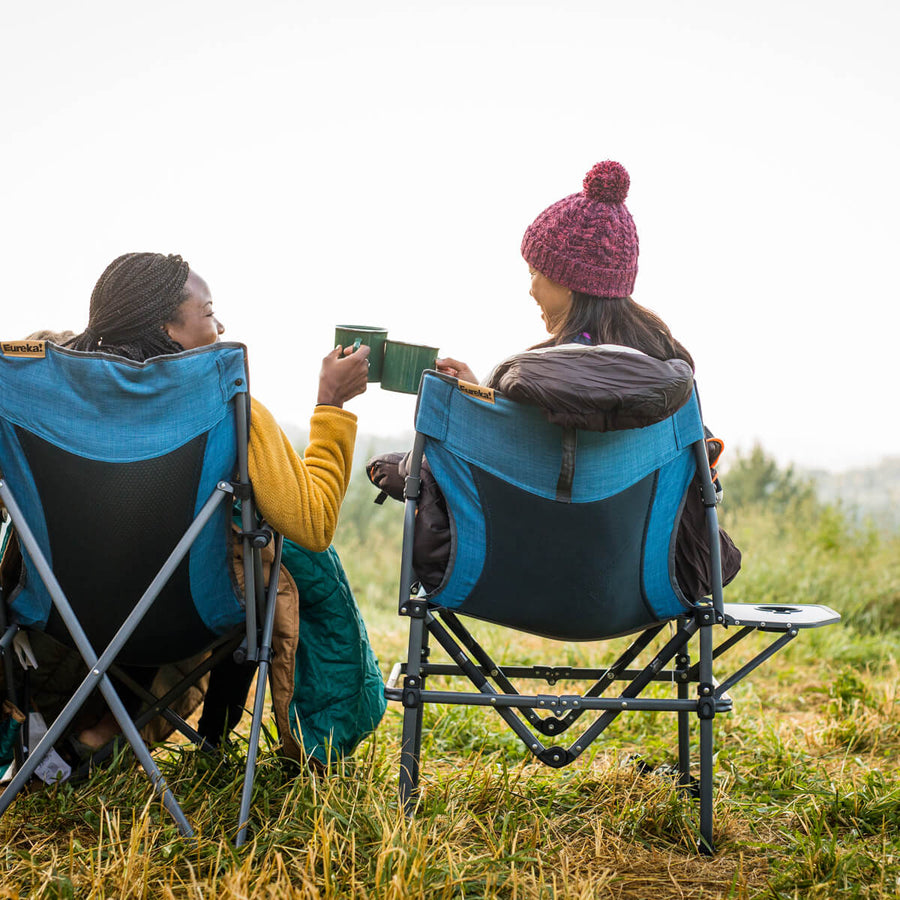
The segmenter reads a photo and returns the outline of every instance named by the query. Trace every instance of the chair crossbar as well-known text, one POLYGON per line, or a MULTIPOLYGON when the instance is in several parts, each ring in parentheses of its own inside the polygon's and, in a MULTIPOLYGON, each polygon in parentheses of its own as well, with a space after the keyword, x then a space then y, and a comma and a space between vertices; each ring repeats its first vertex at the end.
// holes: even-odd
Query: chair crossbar
MULTIPOLYGON (((695 712, 697 708, 696 700, 684 700, 660 698, 623 697, 605 698, 587 698, 582 695, 539 695, 487 693, 472 693, 424 689, 419 692, 420 701, 446 705, 468 705, 512 708, 521 709, 530 708, 594 710, 610 710, 618 714, 624 711, 682 711, 695 712)), ((732 701, 717 698, 716 712, 728 712, 732 707, 732 701)))
POLYGON ((767 648, 758 654, 720 684, 716 690, 717 696, 724 693, 797 637, 798 631, 792 630, 771 643, 767 648))
MULTIPOLYGON (((553 667, 529 667, 538 675, 527 674, 529 666, 524 668, 524 674, 515 674, 524 667, 503 667, 495 663, 454 613, 441 608, 438 614, 482 664, 482 672, 491 677, 504 693, 518 693, 508 678, 521 677, 542 677, 551 685, 573 669, 567 666, 553 667)), ((600 696, 609 685, 625 677, 636 678, 636 671, 627 676, 625 668, 645 650, 664 627, 662 623, 640 633, 613 664, 603 670, 591 670, 575 677, 586 679, 596 678, 597 682, 585 691, 584 697, 600 696)), ((523 713, 533 727, 545 734, 554 734, 567 729, 583 712, 578 710, 571 711, 563 718, 546 718, 539 715, 534 710, 526 709, 523 713)), ((428 671, 429 663, 423 665, 423 673, 428 671)))
MULTIPOLYGON (((481 666, 476 667, 487 677, 493 677, 495 681, 505 676, 505 679, 530 679, 546 681, 548 685, 554 685, 559 681, 571 681, 593 679, 598 679, 597 686, 607 686, 616 682, 633 678, 642 670, 625 669, 616 673, 604 668, 583 668, 563 666, 548 667, 536 666, 512 666, 502 665, 491 669, 481 666)), ((422 675, 459 676, 465 674, 457 665, 425 663, 421 667, 422 675)), ((672 668, 654 674, 652 680, 662 682, 672 682, 696 680, 696 675, 692 679, 685 677, 678 669, 672 668)), ((407 671, 405 662, 400 670, 404 675, 407 671)))
MULTIPOLYGON (((634 680, 643 670, 627 669, 614 673, 609 669, 580 668, 567 666, 552 667, 555 676, 549 676, 543 667, 502 666, 487 670, 481 666, 481 673, 500 689, 496 702, 442 700, 445 693, 429 690, 420 691, 423 702, 444 703, 471 703, 475 705, 515 706, 528 720, 534 729, 545 735, 557 735, 566 731, 587 711, 598 709, 616 709, 621 702, 618 698, 608 698, 599 704, 592 701, 617 682, 634 680), (600 677, 599 681, 580 695, 565 695, 560 703, 543 702, 551 695, 537 695, 541 703, 509 703, 500 698, 505 696, 520 697, 533 700, 535 695, 520 694, 509 680, 544 680, 551 685, 556 684, 557 676, 560 681, 583 681, 600 677), (557 710, 555 715, 539 715, 548 709, 557 710)), ((686 670, 673 667, 652 674, 651 681, 664 684, 685 685, 698 680, 695 674, 692 679, 686 670)), ((465 673, 458 665, 425 663, 421 667, 421 675, 423 679, 430 675, 442 677, 465 677, 465 673)), ((387 699, 402 701, 402 690, 395 689, 390 682, 385 692, 387 699)), ((696 711, 696 701, 688 701, 687 708, 679 704, 668 708, 672 711, 696 711)), ((407 664, 400 664, 396 675, 407 674, 407 664)), ((633 700, 629 708, 658 709, 654 707, 636 706, 633 700)), ((727 686, 716 693, 717 700, 723 696, 727 686)), ((458 694, 456 696, 477 697, 482 695, 458 694)), ((726 707, 720 707, 717 712, 727 711, 726 707)))
MULTIPOLYGON (((125 672, 117 666, 110 666, 110 673, 126 686, 148 705, 141 714, 133 719, 137 728, 142 728, 157 716, 161 716, 178 731, 194 743, 199 745, 206 750, 211 749, 211 745, 204 739, 180 716, 171 709, 168 704, 141 685, 125 672)), ((189 678, 183 678, 177 687, 189 686, 193 681, 189 678)), ((167 694, 171 701, 178 695, 173 688, 167 694)))
MULTIPOLYGON (((112 665, 109 670, 113 676, 148 704, 140 714, 134 718, 134 725, 139 731, 155 717, 162 716, 176 730, 201 749, 211 753, 214 749, 210 743, 170 708, 169 704, 179 696, 185 687, 190 685, 224 656, 220 655, 209 658, 214 660, 211 665, 203 669, 199 666, 181 680, 163 696, 158 698, 118 666, 112 665)), ((73 772, 71 778, 75 780, 87 776, 94 767, 106 761, 115 751, 118 745, 115 738, 89 755, 73 772)))
POLYGON ((180 697, 186 688, 192 685, 220 662, 232 655, 244 638, 244 629, 240 628, 221 639, 211 649, 208 655, 203 659, 164 694, 158 697, 141 684, 136 681, 117 665, 110 666, 110 672, 145 702, 147 706, 134 721, 138 729, 142 728, 156 716, 161 715, 177 730, 192 742, 207 751, 212 750, 212 745, 170 708, 170 704, 180 697))
MULTIPOLYGON (((584 733, 583 737, 589 745, 604 731, 621 712, 637 701, 638 696, 651 682, 655 674, 664 666, 668 664, 687 643, 697 628, 696 622, 691 621, 678 630, 666 643, 642 671, 641 669, 620 693, 617 699, 621 701, 619 709, 611 708, 604 712, 584 733)), ((692 704, 691 709, 697 710, 697 701, 687 701, 692 704)))

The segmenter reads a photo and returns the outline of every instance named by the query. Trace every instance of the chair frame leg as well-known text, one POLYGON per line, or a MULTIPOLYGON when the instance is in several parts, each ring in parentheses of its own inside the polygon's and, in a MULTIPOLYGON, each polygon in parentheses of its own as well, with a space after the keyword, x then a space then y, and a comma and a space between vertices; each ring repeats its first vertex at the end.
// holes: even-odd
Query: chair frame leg
POLYGON ((424 706, 419 693, 423 687, 422 660, 428 649, 428 634, 424 618, 413 614, 410 619, 410 630, 407 663, 407 673, 404 679, 403 701, 404 709, 399 780, 399 797, 406 816, 412 816, 418 797, 419 789, 420 760, 424 706))
POLYGON ((714 725, 715 709, 713 681, 713 640, 712 627, 714 619, 711 606, 708 613, 700 613, 699 646, 698 714, 700 719, 700 737, 699 746, 700 768, 700 840, 698 848, 700 852, 709 855, 715 852, 713 837, 713 805, 714 725))
MULTIPOLYGON (((677 712, 679 786, 686 789, 691 786, 690 727, 690 713, 686 711, 677 712)), ((677 696, 679 700, 689 699, 689 679, 688 672, 690 665, 689 642, 686 642, 680 653, 676 656, 674 668, 677 680, 677 696)), ((679 628, 684 627, 680 623, 679 628)))
POLYGON ((236 848, 242 846, 246 841, 249 822, 249 813, 253 789, 267 682, 270 675, 271 648, 276 606, 278 583, 278 574, 280 569, 283 543, 283 535, 277 534, 276 539, 274 559, 270 568, 270 577, 267 591, 263 630, 260 640, 256 688, 240 809, 238 831, 235 843, 236 848))

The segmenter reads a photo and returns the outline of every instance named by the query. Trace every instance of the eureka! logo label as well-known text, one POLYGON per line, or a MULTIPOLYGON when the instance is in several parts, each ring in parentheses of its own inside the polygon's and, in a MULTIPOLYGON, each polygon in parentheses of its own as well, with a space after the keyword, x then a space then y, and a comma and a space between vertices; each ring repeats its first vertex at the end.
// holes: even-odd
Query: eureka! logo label
POLYGON ((5 356, 16 357, 45 358, 45 341, 41 340, 34 341, 26 340, 20 341, 8 341, 0 342, 0 351, 5 356))
POLYGON ((492 404, 495 403, 494 390, 483 386, 462 381, 458 381, 458 389, 465 394, 472 397, 492 404))

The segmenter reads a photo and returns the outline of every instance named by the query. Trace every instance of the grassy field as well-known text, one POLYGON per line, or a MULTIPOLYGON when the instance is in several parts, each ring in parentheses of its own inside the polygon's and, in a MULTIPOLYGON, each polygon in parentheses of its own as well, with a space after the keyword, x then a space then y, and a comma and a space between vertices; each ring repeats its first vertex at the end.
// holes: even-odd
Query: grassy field
MULTIPOLYGON (((423 751, 423 797, 415 820, 405 821, 395 800, 401 713, 392 704, 379 730, 354 755, 326 773, 288 770, 269 746, 262 751, 250 845, 237 852, 230 845, 238 810, 244 747, 239 740, 217 759, 174 744, 157 753, 165 773, 201 836, 194 846, 182 840, 126 754, 86 784, 41 790, 19 798, 0 822, 3 868, 0 898, 168 897, 529 898, 883 898, 900 896, 900 712, 896 647, 900 626, 900 538, 849 525, 841 511, 819 505, 802 491, 788 491, 764 504, 748 500, 726 516, 727 526, 745 553, 744 570, 727 593, 730 600, 824 602, 844 614, 843 625, 806 633, 734 690, 735 712, 717 718, 716 856, 695 855, 697 809, 674 790, 670 778, 647 770, 675 759, 673 714, 621 716, 591 753, 562 771, 527 761, 518 742, 483 710, 428 710, 423 751), (791 511, 792 525, 784 525, 778 511, 791 511)), ((373 508, 367 485, 357 485, 347 503, 338 542, 385 673, 404 652, 403 622, 394 613, 400 507, 373 508)), ((611 657, 614 648, 556 644, 487 628, 487 645, 501 657, 509 647, 535 662, 595 662, 611 657)))

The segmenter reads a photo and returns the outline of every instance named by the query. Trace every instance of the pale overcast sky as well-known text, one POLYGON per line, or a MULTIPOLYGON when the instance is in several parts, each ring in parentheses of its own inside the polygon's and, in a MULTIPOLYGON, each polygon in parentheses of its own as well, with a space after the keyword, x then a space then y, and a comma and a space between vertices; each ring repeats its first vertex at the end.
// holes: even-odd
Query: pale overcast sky
MULTIPOLYGON (((338 322, 382 324, 397 338, 436 345, 485 375, 498 360, 543 338, 519 246, 525 226, 547 205, 580 188, 582 176, 599 159, 619 159, 631 173, 630 207, 642 242, 634 299, 658 312, 694 355, 706 422, 734 448, 760 442, 784 462, 838 469, 900 454, 900 417, 894 412, 900 306, 893 268, 900 243, 898 153, 898 3, 874 0, 803 2, 504 2, 290 2, 286 1, 51 2, 0 5, 2 337, 19 337, 40 327, 83 329, 92 285, 109 260, 131 249, 181 253, 210 284, 227 337, 249 344, 254 393, 286 424, 304 426, 314 401, 317 370, 338 322)), ((414 399, 374 389, 351 403, 364 433, 396 433, 410 428, 414 399)))

